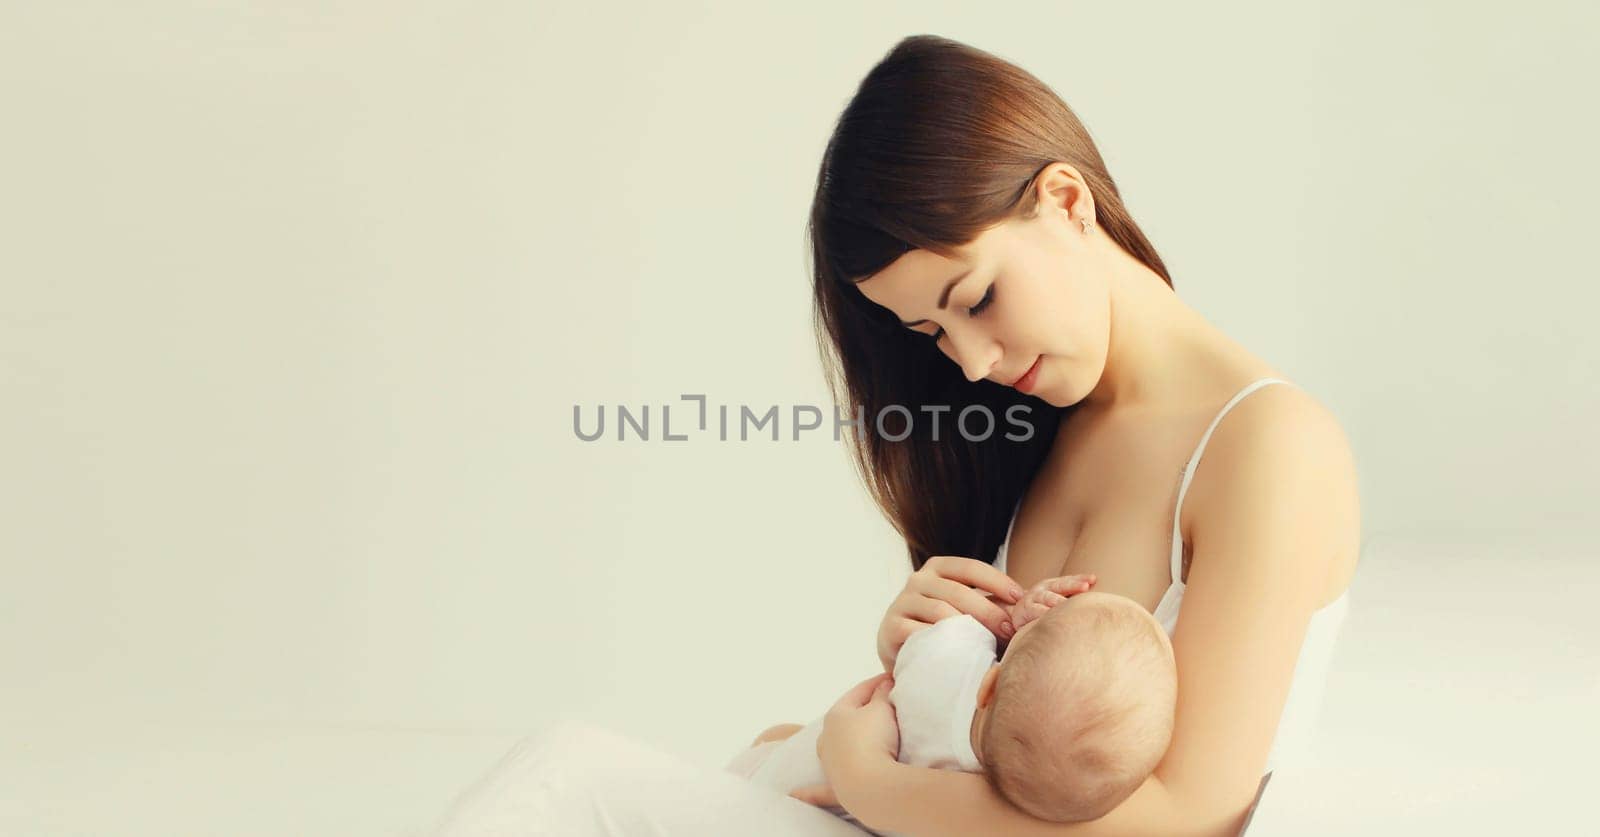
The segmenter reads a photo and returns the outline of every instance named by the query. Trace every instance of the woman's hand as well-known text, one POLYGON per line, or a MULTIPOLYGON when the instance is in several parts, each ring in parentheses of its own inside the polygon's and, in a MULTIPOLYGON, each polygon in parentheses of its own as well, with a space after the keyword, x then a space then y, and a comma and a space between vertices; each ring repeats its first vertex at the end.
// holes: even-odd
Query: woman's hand
POLYGON ((828 783, 798 788, 788 795, 813 805, 843 807, 861 819, 845 800, 858 799, 860 793, 867 789, 861 779, 871 776, 873 770, 897 763, 900 739, 894 709, 888 698, 893 682, 891 675, 879 674, 854 686, 839 699, 824 716, 823 728, 817 743, 817 753, 828 783))
POLYGON ((991 565, 976 559, 957 556, 931 556, 917 572, 912 573, 899 595, 892 601, 881 622, 877 636, 878 655, 886 672, 892 673, 899 650, 912 634, 950 616, 969 614, 987 627, 1003 642, 1009 640, 1014 631, 1007 608, 1020 600, 1025 592, 1010 577, 991 565), (984 591, 993 594, 993 598, 985 597, 984 591))
POLYGON ((1008 609, 1009 620, 1017 631, 1064 601, 1070 596, 1085 592, 1098 580, 1094 574, 1081 574, 1050 578, 1039 581, 1028 590, 1019 601, 1008 609))

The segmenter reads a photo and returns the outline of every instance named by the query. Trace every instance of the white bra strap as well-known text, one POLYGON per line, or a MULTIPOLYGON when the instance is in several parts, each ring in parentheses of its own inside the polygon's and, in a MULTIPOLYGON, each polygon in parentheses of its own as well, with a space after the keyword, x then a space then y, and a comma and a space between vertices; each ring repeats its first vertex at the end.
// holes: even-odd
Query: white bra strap
POLYGON ((1180 532, 1181 506, 1185 495, 1206 445, 1213 432, 1223 417, 1233 406, 1258 388, 1273 383, 1289 384, 1289 382, 1274 378, 1261 378, 1249 384, 1233 396, 1221 409, 1213 419, 1201 438, 1196 448, 1185 467, 1183 474, 1173 519, 1170 563, 1172 583, 1176 584, 1181 581, 1183 544, 1180 532))

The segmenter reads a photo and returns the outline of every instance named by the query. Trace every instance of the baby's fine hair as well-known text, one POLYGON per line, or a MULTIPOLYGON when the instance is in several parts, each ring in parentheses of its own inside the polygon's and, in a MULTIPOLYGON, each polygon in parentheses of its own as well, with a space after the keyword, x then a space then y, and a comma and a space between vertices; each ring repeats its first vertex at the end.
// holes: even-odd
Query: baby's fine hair
POLYGON ((1078 822, 1100 818, 1126 799, 1151 774, 1170 744, 1174 719, 1177 677, 1170 644, 1163 629, 1140 605, 1124 597, 1088 592, 1064 601, 1039 618, 1007 653, 996 683, 990 720, 985 724, 981 743, 984 773, 999 793, 1030 815, 1053 822, 1078 822))

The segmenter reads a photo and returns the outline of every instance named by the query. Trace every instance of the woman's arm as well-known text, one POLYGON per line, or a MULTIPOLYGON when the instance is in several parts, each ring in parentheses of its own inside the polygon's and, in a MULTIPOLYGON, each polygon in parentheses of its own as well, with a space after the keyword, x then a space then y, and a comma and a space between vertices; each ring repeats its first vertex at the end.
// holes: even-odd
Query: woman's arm
POLYGON ((981 774, 916 767, 890 762, 876 768, 880 772, 869 780, 874 789, 844 799, 845 807, 863 823, 879 831, 923 837, 936 837, 994 833, 1017 837, 1128 837, 1132 835, 1235 835, 1239 829, 1234 816, 1210 825, 1197 819, 1193 813, 1174 803, 1158 778, 1151 776, 1116 808, 1097 820, 1079 823, 1056 823, 1040 820, 1015 807, 997 793, 981 774))
POLYGON ((1120 805, 1096 821, 1064 824, 1041 821, 1009 805, 981 776, 888 763, 842 772, 861 784, 839 790, 863 810, 851 812, 873 828, 928 837, 990 832, 1059 837, 1147 834, 1230 837, 1239 831, 1259 787, 1310 617, 1319 606, 1338 546, 1347 543, 1356 514, 1355 470, 1347 442, 1335 419, 1308 396, 1285 386, 1280 396, 1243 401, 1214 433, 1199 470, 1207 472, 1208 490, 1196 498, 1191 536, 1194 558, 1173 643, 1180 683, 1172 743, 1153 775, 1120 805))

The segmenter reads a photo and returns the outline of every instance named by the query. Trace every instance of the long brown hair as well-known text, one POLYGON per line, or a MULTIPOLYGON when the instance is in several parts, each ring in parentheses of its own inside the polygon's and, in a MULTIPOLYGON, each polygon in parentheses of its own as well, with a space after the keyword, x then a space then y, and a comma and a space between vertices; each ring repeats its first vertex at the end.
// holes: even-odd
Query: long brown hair
MULTIPOLYGON (((1062 420, 1077 406, 1058 408, 988 380, 972 382, 925 336, 903 328, 892 313, 868 300, 856 286, 914 248, 948 256, 987 228, 1014 217, 1033 217, 1035 177, 1052 162, 1068 162, 1081 173, 1094 197, 1096 221, 1112 240, 1172 285, 1163 261, 1130 216, 1087 130, 1063 100, 1031 74, 987 52, 935 35, 905 37, 868 73, 836 122, 821 161, 809 223, 817 339, 834 404, 849 410, 840 420, 863 419, 849 438, 853 461, 880 508, 906 540, 914 570, 933 555, 952 553, 993 563, 1015 507, 1047 454, 1062 420), (984 405, 995 420, 993 431, 975 442, 958 431, 954 420, 967 405, 984 405), (922 405, 945 405, 934 440, 933 416, 922 405), (1027 434, 1017 423, 1032 424, 1032 437, 1020 442, 1007 438, 1027 434)), ((987 423, 978 421, 969 432, 980 437, 987 423)))

